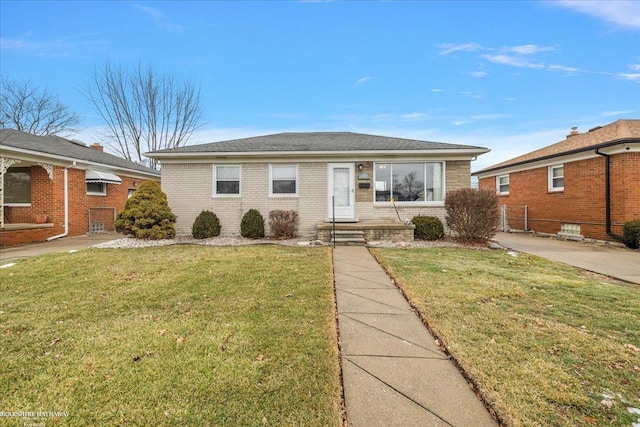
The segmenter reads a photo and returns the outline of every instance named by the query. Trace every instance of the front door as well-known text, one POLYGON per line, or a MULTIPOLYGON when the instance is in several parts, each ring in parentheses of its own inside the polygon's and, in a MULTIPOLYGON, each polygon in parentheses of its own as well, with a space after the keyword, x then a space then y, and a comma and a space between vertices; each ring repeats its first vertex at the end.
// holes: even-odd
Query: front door
POLYGON ((355 219, 355 185, 354 164, 350 163, 330 163, 328 173, 329 177, 328 198, 328 217, 333 219, 335 211, 335 219, 355 219))

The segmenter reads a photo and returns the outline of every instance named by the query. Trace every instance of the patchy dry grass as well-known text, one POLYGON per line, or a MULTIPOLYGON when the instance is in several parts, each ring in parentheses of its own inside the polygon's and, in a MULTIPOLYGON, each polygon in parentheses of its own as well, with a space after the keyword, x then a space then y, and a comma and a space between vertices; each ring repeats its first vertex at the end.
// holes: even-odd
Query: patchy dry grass
MULTIPOLYGON (((237 248, 174 246, 170 247, 121 250, 91 250, 33 258, 0 271, 0 411, 65 411, 69 417, 48 418, 45 425, 303 425, 328 426, 340 424, 340 395, 330 252, 326 249, 308 249, 256 246, 237 248)), ((18 425, 23 425, 21 418, 3 418, 18 425)))
POLYGON ((466 249, 374 249, 374 254, 395 278, 412 303, 477 385, 484 398, 492 405, 505 424, 512 426, 587 425, 628 426, 639 422, 640 415, 630 413, 628 408, 640 408, 640 300, 640 287, 618 283, 539 258, 520 254, 517 258, 501 252, 466 249))

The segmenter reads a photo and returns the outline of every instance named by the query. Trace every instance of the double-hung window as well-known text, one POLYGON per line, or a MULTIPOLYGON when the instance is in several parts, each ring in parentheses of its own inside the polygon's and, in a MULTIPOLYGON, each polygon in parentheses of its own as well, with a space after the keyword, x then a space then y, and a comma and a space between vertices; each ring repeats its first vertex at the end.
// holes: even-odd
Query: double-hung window
POLYGON ((86 193, 89 195, 93 195, 106 196, 107 194, 107 184, 102 182, 87 182, 86 185, 86 193))
POLYGON ((8 205, 22 205, 27 206, 31 204, 31 167, 9 167, 4 176, 4 202, 8 205))
POLYGON ((443 164, 439 162, 428 162, 426 163, 376 163, 374 168, 375 196, 375 202, 397 201, 402 202, 441 202, 443 198, 443 164))
POLYGON ((497 194, 499 194, 504 195, 509 194, 510 184, 510 178, 508 174, 506 175, 500 175, 496 177, 496 182, 497 194))
POLYGON ((288 196, 290 197, 298 195, 298 166, 294 164, 270 164, 270 196, 288 196))
POLYGON ((234 196, 239 196, 241 191, 241 167, 238 165, 214 165, 213 170, 213 197, 234 196))
POLYGON ((564 191, 564 165, 556 165, 548 167, 548 187, 549 191, 564 191))

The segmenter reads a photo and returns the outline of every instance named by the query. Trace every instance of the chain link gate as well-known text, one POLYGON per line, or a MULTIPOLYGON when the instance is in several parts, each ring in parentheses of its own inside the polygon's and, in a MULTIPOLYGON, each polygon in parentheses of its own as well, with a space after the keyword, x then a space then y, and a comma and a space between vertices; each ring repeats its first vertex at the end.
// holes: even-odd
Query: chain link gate
POLYGON ((528 205, 518 206, 513 206, 501 205, 501 231, 505 232, 512 231, 528 231, 528 205))

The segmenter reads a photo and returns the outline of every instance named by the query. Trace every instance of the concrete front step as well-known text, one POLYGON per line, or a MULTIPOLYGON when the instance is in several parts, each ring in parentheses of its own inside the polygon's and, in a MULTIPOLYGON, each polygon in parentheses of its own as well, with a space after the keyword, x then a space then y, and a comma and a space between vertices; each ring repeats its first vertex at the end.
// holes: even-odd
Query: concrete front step
POLYGON ((332 230, 331 235, 334 239, 336 245, 342 245, 340 246, 351 245, 364 245, 365 243, 364 232, 359 230, 335 230, 335 235, 332 230))

